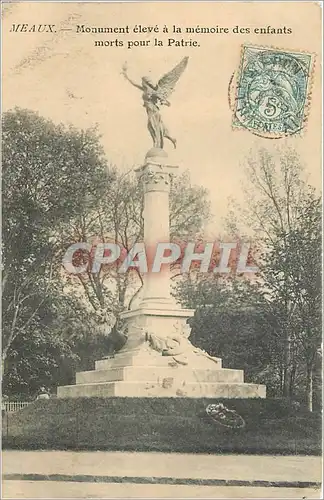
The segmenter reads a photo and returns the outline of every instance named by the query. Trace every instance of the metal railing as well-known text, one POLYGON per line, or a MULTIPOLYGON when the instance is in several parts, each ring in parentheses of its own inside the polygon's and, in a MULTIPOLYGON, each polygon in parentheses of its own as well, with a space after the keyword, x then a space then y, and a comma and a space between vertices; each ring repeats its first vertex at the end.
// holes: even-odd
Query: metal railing
POLYGON ((22 409, 30 404, 30 402, 24 402, 19 401, 15 402, 2 402, 2 409, 7 413, 12 413, 18 411, 22 409))

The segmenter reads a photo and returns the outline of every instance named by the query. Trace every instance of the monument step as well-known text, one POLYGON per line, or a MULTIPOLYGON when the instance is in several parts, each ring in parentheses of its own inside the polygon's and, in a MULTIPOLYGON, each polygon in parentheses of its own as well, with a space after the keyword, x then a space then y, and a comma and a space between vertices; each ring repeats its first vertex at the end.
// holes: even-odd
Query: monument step
POLYGON ((180 397, 198 398, 202 397, 213 398, 262 398, 266 397, 266 387, 263 385, 243 383, 189 383, 177 384, 175 380, 170 377, 166 377, 161 383, 153 382, 131 382, 127 381, 92 383, 94 384, 80 384, 68 386, 63 386, 58 388, 57 396, 60 398, 95 397, 180 397))
POLYGON ((103 382, 126 381, 151 382, 159 382, 168 377, 173 377, 179 382, 183 381, 188 382, 244 382, 244 374, 242 370, 224 369, 206 370, 208 369, 193 369, 177 365, 174 367, 157 367, 151 366, 141 367, 133 366, 121 368, 112 368, 104 370, 96 370, 80 372, 76 374, 76 384, 81 384, 103 382))
MULTIPOLYGON (((96 361, 95 364, 95 370, 108 370, 113 368, 136 367, 150 366, 157 367, 168 367, 170 363, 175 363, 171 357, 165 357, 153 352, 153 354, 149 353, 137 353, 136 351, 132 352, 130 351, 123 353, 117 354, 113 357, 96 361)), ((222 358, 213 358, 213 367, 217 370, 222 368, 222 358)))

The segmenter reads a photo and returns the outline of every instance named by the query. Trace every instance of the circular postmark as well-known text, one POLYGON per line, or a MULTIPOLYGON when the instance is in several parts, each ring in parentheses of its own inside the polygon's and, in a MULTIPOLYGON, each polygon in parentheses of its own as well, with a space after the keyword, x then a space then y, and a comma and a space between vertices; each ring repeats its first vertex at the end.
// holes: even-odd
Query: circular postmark
POLYGON ((305 110, 308 99, 308 81, 311 56, 306 54, 299 55, 273 50, 268 50, 244 46, 239 77, 234 88, 234 77, 232 76, 229 86, 229 94, 230 104, 233 111, 233 127, 247 129, 257 135, 268 138, 279 138, 297 133, 302 130, 305 119, 305 110))

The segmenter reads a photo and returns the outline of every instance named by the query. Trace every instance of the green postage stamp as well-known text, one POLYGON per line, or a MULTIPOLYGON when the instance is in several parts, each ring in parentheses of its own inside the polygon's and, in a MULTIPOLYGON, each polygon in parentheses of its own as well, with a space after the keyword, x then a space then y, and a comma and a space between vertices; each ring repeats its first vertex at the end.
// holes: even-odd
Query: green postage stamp
POLYGON ((312 54, 288 51, 278 49, 250 46, 243 46, 239 71, 237 82, 233 121, 234 128, 244 128, 260 136, 271 138, 277 138, 287 135, 295 134, 301 131, 304 127, 310 102, 310 93, 313 58, 312 54))

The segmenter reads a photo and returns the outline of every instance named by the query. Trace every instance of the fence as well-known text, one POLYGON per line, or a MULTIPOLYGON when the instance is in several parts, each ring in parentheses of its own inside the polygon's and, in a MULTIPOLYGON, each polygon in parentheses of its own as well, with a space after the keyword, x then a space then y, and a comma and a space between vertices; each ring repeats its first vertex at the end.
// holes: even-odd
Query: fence
POLYGON ((29 405, 31 403, 29 402, 23 402, 20 401, 16 402, 2 402, 2 409, 6 411, 4 412, 10 413, 18 411, 23 408, 29 405))

